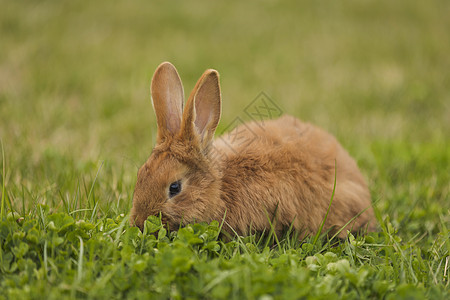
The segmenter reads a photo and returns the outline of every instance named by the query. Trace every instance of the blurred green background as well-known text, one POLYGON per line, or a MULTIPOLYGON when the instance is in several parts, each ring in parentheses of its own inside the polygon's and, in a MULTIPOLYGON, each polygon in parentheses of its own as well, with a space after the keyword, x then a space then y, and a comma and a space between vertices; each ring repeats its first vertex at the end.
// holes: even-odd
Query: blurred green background
POLYGON ((225 1, 10 1, 0 0, 0 135, 6 156, 6 183, 9 197, 17 208, 28 203, 46 203, 57 211, 66 201, 73 204, 72 209, 84 207, 80 198, 90 201, 87 195, 99 169, 95 192, 103 207, 103 213, 128 213, 137 169, 147 158, 155 141, 156 123, 149 96, 149 87, 152 74, 159 63, 169 60, 178 68, 187 96, 204 69, 215 68, 220 72, 223 97, 223 115, 219 130, 223 130, 237 115, 245 119, 244 109, 262 90, 287 113, 318 125, 333 133, 357 160, 370 184, 374 200, 383 219, 389 217, 395 226, 412 234, 420 229, 432 234, 439 231, 439 220, 449 223, 450 97, 450 1, 225 1))

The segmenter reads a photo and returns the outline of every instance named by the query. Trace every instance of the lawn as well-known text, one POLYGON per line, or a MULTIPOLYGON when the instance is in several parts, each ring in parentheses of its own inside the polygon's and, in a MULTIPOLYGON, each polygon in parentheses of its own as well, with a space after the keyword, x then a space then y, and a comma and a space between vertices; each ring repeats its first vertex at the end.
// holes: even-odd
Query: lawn
POLYGON ((333 299, 338 297, 352 299, 450 299, 450 87, 450 1, 311 1, 227 1, 222 3, 210 1, 0 1, 0 136, 1 142, 0 299, 130 298, 181 299, 333 299), (146 160, 156 139, 156 123, 149 96, 150 78, 161 61, 170 61, 178 68, 187 95, 205 69, 216 68, 221 75, 223 114, 217 133, 224 132, 236 118, 250 120, 244 109, 263 91, 282 111, 324 128, 334 134, 357 161, 369 184, 379 225, 378 232, 331 241, 324 235, 299 241, 289 234, 275 238, 270 232, 263 236, 236 237, 230 241, 218 239, 221 222, 190 225, 176 232, 168 232, 157 218, 149 218, 143 233, 127 224, 138 167, 146 160))

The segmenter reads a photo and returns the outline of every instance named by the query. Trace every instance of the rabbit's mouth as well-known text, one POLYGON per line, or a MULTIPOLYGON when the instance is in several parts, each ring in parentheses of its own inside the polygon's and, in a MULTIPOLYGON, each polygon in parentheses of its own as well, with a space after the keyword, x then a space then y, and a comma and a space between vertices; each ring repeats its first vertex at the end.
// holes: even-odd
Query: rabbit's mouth
MULTIPOLYGON (((171 231, 175 231, 179 229, 181 225, 180 226, 181 222, 178 222, 169 216, 162 213, 160 215, 159 213, 154 215, 158 217, 161 216, 161 223, 167 230, 171 231)), ((131 225, 134 226, 135 226, 139 228, 141 232, 144 232, 144 225, 145 221, 138 223, 140 222, 136 222, 137 220, 131 225)))
POLYGON ((170 216, 166 214, 161 212, 161 223, 170 231, 177 231, 181 226, 181 222, 176 220, 170 216))

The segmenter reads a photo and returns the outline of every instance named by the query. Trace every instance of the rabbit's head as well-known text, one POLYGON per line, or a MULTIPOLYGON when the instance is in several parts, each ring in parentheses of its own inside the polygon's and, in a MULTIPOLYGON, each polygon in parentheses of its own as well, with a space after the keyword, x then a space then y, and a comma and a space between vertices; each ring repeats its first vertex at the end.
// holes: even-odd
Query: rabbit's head
POLYGON ((171 63, 165 62, 156 69, 151 85, 152 104, 156 114, 157 126, 157 142, 150 156, 138 172, 130 219, 131 225, 136 225, 142 230, 146 219, 151 215, 162 215, 162 221, 172 229, 176 229, 183 223, 198 221, 211 221, 213 217, 224 209, 219 199, 221 170, 210 153, 214 133, 219 121, 221 112, 221 98, 218 72, 210 69, 204 72, 192 92, 183 111, 184 99, 184 90, 179 76, 175 68, 171 63))

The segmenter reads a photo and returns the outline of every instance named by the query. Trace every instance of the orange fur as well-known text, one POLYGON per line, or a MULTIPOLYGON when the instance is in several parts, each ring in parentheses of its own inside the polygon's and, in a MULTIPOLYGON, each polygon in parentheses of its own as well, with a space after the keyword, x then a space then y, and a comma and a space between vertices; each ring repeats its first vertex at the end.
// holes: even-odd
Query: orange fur
MULTIPOLYGON (((198 81, 183 110, 183 88, 175 67, 169 63, 163 63, 156 70, 152 82, 152 99, 158 122, 158 141, 149 159, 139 170, 134 196, 130 222, 142 228, 148 216, 162 214, 163 220, 173 230, 182 224, 200 221, 222 220, 225 214, 226 224, 239 234, 245 235, 252 231, 270 230, 270 218, 277 234, 293 223, 293 227, 304 235, 316 233, 325 215, 332 195, 335 173, 335 161, 337 166, 337 177, 335 195, 323 229, 335 232, 356 216, 361 214, 345 228, 352 231, 374 230, 375 220, 366 183, 355 162, 332 135, 314 126, 287 115, 275 120, 260 122, 251 122, 234 129, 238 136, 229 134, 213 141, 214 132, 220 119, 221 103, 219 76, 216 70, 207 70, 198 81), (181 193, 169 198, 169 185, 179 180, 182 186, 181 193), (241 143, 247 139, 251 143, 241 143)), ((345 237, 345 229, 339 235, 345 237)))

